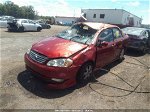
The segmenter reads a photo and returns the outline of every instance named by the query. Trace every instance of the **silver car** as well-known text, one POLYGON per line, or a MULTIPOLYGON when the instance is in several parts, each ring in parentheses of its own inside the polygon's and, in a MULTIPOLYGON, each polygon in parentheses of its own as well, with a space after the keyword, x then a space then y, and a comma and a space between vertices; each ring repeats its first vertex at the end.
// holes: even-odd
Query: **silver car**
POLYGON ((16 19, 12 21, 7 23, 8 25, 8 31, 21 31, 19 32, 28 31, 41 31, 42 30, 42 26, 41 25, 36 23, 31 20, 27 19, 16 19))
POLYGON ((13 16, 0 16, 0 27, 3 28, 7 28, 8 26, 7 22, 10 21, 11 21, 16 18, 12 17, 13 16))

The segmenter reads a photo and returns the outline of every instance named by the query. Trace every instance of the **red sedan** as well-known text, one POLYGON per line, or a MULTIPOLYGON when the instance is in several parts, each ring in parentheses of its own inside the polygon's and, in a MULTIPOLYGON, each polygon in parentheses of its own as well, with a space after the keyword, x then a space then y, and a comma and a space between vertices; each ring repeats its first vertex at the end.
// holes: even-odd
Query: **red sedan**
POLYGON ((52 37, 50 37, 39 42, 34 44, 30 50, 25 54, 25 58, 26 68, 31 71, 36 76, 40 77, 40 79, 46 81, 49 88, 62 89, 70 87, 76 84, 77 83, 83 83, 88 82, 92 75, 93 71, 97 69, 97 68, 101 68, 112 62, 116 60, 123 60, 124 56, 125 47, 127 43, 128 37, 125 35, 123 35, 121 30, 116 26, 108 24, 98 23, 83 22, 81 23, 77 23, 68 29, 52 37))

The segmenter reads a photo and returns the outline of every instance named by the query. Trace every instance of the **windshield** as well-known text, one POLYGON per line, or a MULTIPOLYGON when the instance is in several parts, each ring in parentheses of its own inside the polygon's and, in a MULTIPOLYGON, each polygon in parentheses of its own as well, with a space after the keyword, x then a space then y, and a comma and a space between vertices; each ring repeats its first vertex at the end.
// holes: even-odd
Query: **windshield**
POLYGON ((92 41, 96 32, 98 31, 94 29, 93 29, 88 26, 81 24, 76 24, 78 25, 74 25, 68 29, 62 32, 61 32, 55 36, 62 38, 73 41, 84 44, 90 44, 92 41))
POLYGON ((123 28, 122 31, 127 34, 133 35, 137 35, 138 36, 142 33, 143 29, 142 28, 138 28, 126 27, 128 28, 123 28))

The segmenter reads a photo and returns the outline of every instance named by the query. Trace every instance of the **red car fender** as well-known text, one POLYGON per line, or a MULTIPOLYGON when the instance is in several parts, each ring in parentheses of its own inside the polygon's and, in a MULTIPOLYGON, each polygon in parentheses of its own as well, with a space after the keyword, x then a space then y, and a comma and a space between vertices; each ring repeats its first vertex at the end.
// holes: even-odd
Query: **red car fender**
POLYGON ((83 50, 77 54, 70 57, 74 60, 73 64, 74 62, 74 65, 79 66, 81 66, 85 63, 89 61, 95 62, 96 52, 96 47, 93 45, 91 45, 87 47, 83 50))

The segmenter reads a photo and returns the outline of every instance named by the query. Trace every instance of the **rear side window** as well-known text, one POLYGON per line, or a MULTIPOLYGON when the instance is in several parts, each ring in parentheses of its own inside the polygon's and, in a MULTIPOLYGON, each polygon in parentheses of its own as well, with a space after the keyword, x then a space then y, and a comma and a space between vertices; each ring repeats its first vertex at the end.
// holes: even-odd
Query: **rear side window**
POLYGON ((26 20, 22 20, 22 23, 28 23, 28 21, 26 20))
POLYGON ((104 30, 100 33, 99 38, 100 40, 108 42, 112 42, 113 40, 113 33, 111 29, 106 29, 104 30))
POLYGON ((34 24, 34 22, 30 20, 29 19, 29 23, 34 24))
POLYGON ((119 29, 115 28, 113 28, 113 30, 114 40, 120 38, 122 38, 123 37, 119 29))

